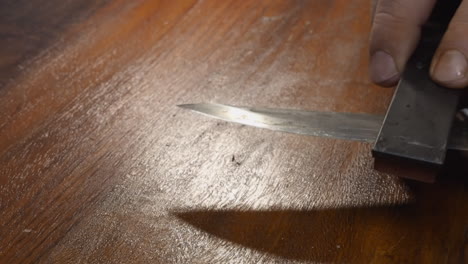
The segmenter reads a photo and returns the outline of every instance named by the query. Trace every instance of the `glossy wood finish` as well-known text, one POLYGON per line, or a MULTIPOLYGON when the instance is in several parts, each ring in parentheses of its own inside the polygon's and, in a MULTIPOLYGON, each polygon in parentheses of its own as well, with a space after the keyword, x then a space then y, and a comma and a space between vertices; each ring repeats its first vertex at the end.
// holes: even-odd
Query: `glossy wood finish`
POLYGON ((371 7, 369 0, 257 1, 253 0, 103 1, 7 1, 1 1, 0 30, 0 263, 314 263, 468 263, 468 197, 465 172, 453 165, 434 185, 407 182, 374 171, 368 144, 286 134, 220 122, 177 108, 178 103, 209 102, 332 111, 383 113, 393 92, 373 86, 367 78, 367 44, 371 7))

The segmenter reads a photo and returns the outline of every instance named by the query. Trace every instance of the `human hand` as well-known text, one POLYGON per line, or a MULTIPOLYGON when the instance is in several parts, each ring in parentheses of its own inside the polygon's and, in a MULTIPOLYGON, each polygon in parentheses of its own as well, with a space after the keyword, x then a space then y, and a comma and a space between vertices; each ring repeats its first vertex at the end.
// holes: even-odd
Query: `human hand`
MULTIPOLYGON (((370 77, 374 83, 384 86, 392 86, 397 83, 408 60, 419 42, 421 27, 428 19, 437 0, 378 0, 372 27, 370 49, 371 58, 370 65, 370 77)), ((461 4, 451 22, 434 56, 430 69, 431 76, 434 81, 444 86, 452 88, 463 88, 468 87, 468 0, 464 0, 461 4)))

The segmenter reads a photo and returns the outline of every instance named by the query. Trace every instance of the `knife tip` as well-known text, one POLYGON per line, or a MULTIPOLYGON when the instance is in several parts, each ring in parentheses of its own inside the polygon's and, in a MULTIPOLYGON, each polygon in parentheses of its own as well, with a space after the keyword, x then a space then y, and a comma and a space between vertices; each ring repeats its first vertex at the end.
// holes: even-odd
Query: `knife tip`
POLYGON ((192 108, 196 105, 194 104, 180 104, 175 106, 186 109, 194 109, 192 108))

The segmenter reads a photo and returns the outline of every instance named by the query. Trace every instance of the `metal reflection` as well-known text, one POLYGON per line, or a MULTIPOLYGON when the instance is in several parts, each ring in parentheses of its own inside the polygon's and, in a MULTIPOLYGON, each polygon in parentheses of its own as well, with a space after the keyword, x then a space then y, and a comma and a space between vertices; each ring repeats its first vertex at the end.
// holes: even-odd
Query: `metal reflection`
MULTIPOLYGON (((377 136, 383 121, 384 116, 358 113, 349 113, 327 112, 310 111, 286 109, 258 108, 238 107, 220 104, 206 103, 190 104, 179 105, 179 107, 191 110, 208 116, 226 121, 277 131, 314 136, 365 142, 374 142, 377 136)), ((468 151, 468 129, 466 122, 458 120, 455 123, 448 148, 452 149, 468 151)))

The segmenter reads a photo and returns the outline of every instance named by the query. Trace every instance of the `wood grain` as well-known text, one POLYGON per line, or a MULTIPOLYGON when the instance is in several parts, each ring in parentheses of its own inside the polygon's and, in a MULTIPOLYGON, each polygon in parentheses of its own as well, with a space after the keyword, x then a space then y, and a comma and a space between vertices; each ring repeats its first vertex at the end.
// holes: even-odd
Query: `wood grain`
POLYGON ((455 159, 434 185, 408 182, 374 171, 369 145, 335 140, 286 134, 216 121, 177 108, 176 104, 206 102, 332 111, 384 113, 393 91, 372 86, 367 77, 367 44, 371 7, 368 0, 311 0, 239 1, 233 0, 123 1, 39 1, 2 1, 0 8, 0 212, 0 263, 408 263, 468 263, 468 210, 467 173, 455 159))

